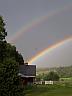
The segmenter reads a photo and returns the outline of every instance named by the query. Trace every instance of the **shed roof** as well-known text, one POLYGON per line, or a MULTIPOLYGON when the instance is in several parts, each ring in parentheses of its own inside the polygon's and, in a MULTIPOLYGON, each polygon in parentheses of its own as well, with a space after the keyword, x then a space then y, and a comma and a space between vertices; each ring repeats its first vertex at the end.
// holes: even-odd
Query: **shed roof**
POLYGON ((36 65, 20 65, 19 70, 19 75, 22 77, 35 77, 36 75, 36 65))

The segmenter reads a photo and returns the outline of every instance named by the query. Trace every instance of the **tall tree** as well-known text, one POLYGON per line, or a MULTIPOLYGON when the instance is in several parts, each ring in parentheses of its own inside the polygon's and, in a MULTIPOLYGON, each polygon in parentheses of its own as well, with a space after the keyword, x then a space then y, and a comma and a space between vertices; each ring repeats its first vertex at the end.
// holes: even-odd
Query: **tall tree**
POLYGON ((2 16, 0 16, 0 62, 3 62, 4 56, 5 58, 5 53, 6 43, 5 38, 7 35, 7 33, 5 29, 5 23, 2 16))
POLYGON ((2 16, 0 16, 0 41, 3 41, 7 35, 7 33, 5 29, 5 24, 2 16))
MULTIPOLYGON (((18 59, 19 59, 18 56, 19 55, 17 51, 16 52, 16 48, 17 47, 13 46, 5 41, 5 37, 7 36, 7 32, 5 30, 5 24, 2 16, 0 16, 0 96, 24 96, 23 92, 23 88, 20 82, 20 77, 18 76, 19 70, 19 63, 20 63, 18 59)), ((21 59, 20 60, 21 62, 21 59)))

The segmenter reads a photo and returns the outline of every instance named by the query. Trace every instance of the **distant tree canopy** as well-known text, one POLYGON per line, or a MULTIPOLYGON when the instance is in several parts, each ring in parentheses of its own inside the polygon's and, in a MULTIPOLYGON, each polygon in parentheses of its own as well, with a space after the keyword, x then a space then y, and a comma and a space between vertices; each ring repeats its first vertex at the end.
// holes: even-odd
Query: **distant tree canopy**
POLYGON ((47 81, 51 81, 49 80, 54 81, 58 81, 60 77, 59 76, 56 72, 52 71, 48 72, 50 73, 43 74, 45 73, 37 75, 36 80, 38 81, 42 80, 41 79, 45 81, 46 80, 47 81))
POLYGON ((45 68, 45 69, 43 69, 43 72, 42 69, 40 69, 37 72, 39 74, 40 77, 44 77, 46 74, 45 73, 49 74, 47 72, 50 72, 50 71, 56 72, 59 75, 60 78, 69 78, 72 77, 72 65, 71 66, 58 67, 56 68, 55 66, 54 68, 45 68), (44 73, 44 76, 42 75, 42 73, 44 73), (41 73, 41 74, 40 74, 41 73))
POLYGON ((59 79, 59 75, 55 72, 52 71, 48 73, 44 78, 46 80, 58 81, 59 79))
POLYGON ((20 64, 24 64, 24 61, 22 55, 17 52, 19 51, 16 51, 16 47, 11 45, 12 44, 8 43, 7 42, 5 39, 5 38, 7 35, 7 33, 5 29, 5 24, 2 16, 0 16, 0 96, 24 96, 23 91, 22 85, 21 85, 20 81, 20 77, 18 76, 19 70, 19 66, 20 64))
POLYGON ((40 81, 42 77, 40 76, 42 75, 37 75, 36 77, 36 81, 40 81))

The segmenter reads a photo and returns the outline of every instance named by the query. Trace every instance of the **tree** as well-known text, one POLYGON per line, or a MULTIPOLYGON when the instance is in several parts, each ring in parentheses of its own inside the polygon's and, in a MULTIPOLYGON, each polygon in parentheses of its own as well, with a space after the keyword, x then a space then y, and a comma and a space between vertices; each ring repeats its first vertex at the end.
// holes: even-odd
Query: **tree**
POLYGON ((5 55, 6 49, 6 41, 0 41, 0 63, 2 63, 3 62, 5 57, 7 56, 5 55))
POLYGON ((18 76, 18 69, 19 67, 16 61, 11 58, 10 58, 6 60, 5 60, 3 64, 0 64, 1 65, 0 68, 0 96, 22 96, 22 91, 23 91, 21 86, 20 85, 20 78, 18 76))
POLYGON ((16 47, 11 45, 12 44, 7 43, 6 46, 6 58, 10 58, 11 57, 15 59, 17 63, 18 61, 19 65, 23 65, 24 63, 24 61, 22 56, 17 50, 16 52, 16 47))
POLYGON ((52 71, 50 72, 45 76, 44 80, 48 80, 57 81, 59 80, 59 75, 55 72, 52 71))
POLYGON ((20 77, 18 75, 19 71, 19 67, 20 61, 24 58, 20 59, 19 56, 19 54, 17 50, 16 52, 16 47, 11 45, 12 44, 7 43, 5 39, 6 35, 7 37, 7 32, 5 30, 5 24, 3 20, 2 16, 0 16, 0 96, 24 96, 23 92, 23 88, 20 82, 20 77), (18 60, 19 59, 21 60, 18 60))
POLYGON ((5 58, 5 53, 6 43, 5 38, 7 35, 7 33, 5 29, 5 24, 2 16, 0 16, 0 62, 3 62, 4 56, 5 58))
POLYGON ((41 79, 41 75, 40 74, 36 76, 36 81, 40 81, 41 79))
POLYGON ((18 54, 18 51, 16 51, 16 55, 15 56, 16 60, 19 64, 20 65, 24 65, 24 61, 22 56, 19 52, 18 54))
POLYGON ((5 29, 5 24, 2 16, 0 16, 0 41, 3 41, 7 35, 7 33, 5 29))

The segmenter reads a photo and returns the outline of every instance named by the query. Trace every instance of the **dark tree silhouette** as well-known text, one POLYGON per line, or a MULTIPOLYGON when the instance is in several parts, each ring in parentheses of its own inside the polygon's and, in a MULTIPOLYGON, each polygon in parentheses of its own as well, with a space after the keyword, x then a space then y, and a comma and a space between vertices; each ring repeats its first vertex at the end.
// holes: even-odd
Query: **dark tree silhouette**
POLYGON ((20 82, 20 77, 18 76, 19 70, 19 65, 21 61, 23 64, 23 60, 22 55, 19 54, 17 50, 16 52, 16 47, 11 45, 12 44, 7 43, 5 39, 6 35, 7 37, 7 32, 5 30, 5 24, 2 16, 0 16, 0 96, 24 96, 23 92, 23 88, 20 82))

